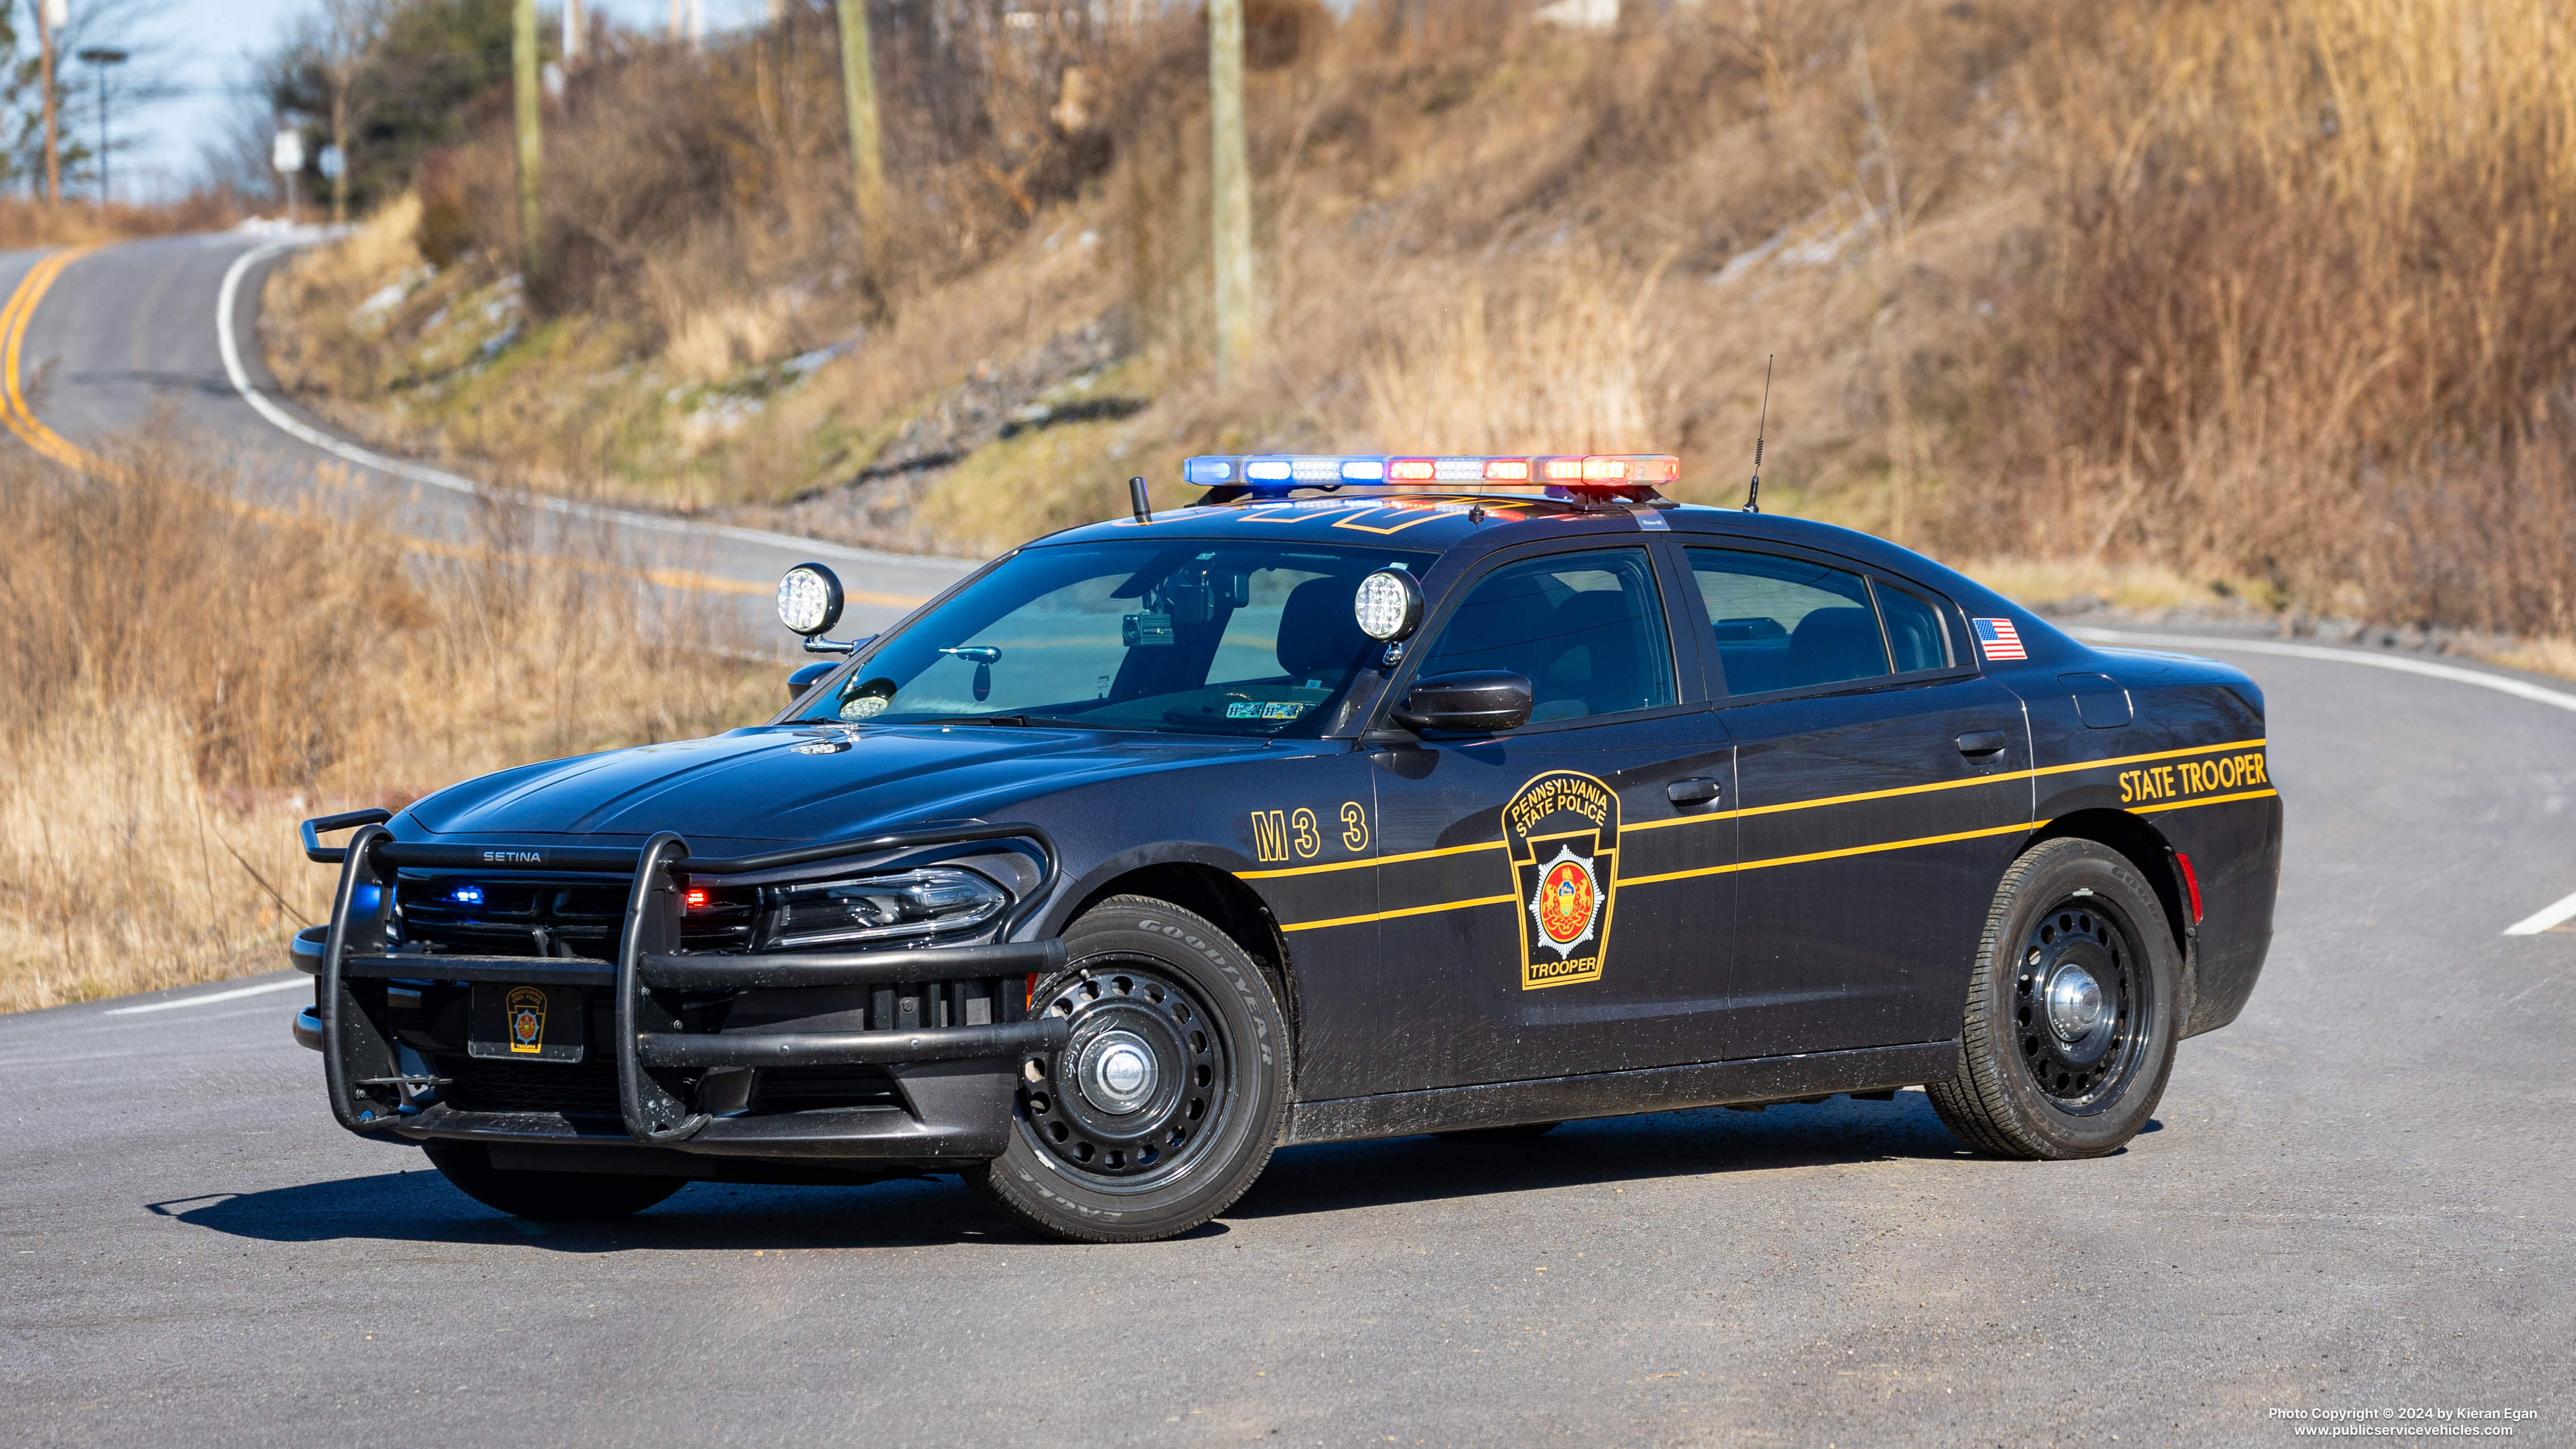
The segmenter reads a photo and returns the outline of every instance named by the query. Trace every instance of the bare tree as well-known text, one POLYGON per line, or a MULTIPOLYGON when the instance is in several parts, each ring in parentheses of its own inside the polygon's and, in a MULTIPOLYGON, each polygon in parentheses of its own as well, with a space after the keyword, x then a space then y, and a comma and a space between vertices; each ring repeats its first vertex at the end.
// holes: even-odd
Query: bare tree
POLYGON ((346 198, 351 167, 349 113, 351 89, 383 34, 389 6, 386 0, 322 0, 321 62, 330 90, 330 119, 332 142, 339 162, 331 179, 333 223, 345 223, 347 216, 346 198))

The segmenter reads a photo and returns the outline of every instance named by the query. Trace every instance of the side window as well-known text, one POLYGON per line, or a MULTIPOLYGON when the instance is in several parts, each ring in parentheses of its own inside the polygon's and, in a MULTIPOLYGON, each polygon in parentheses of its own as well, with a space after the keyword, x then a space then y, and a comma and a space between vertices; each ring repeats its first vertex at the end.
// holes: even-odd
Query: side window
POLYGON ((1950 663, 1945 631, 1934 607, 1914 593, 1882 581, 1874 581, 1874 591, 1882 614, 1897 673, 1944 668, 1950 663))
MULTIPOLYGON (((1819 686, 1885 676, 1893 672, 1867 583, 1858 575, 1797 559, 1724 549, 1692 548, 1686 551, 1710 620, 1729 692, 1740 695, 1819 686)), ((1926 611, 1938 648, 1937 618, 1926 611)))
POLYGON ((1647 554, 1639 549, 1610 549, 1544 557, 1502 567, 1479 582, 1449 620, 1419 667, 1419 677, 1466 670, 1506 670, 1529 678, 1534 693, 1533 724, 1672 705, 1677 695, 1662 602, 1647 554))

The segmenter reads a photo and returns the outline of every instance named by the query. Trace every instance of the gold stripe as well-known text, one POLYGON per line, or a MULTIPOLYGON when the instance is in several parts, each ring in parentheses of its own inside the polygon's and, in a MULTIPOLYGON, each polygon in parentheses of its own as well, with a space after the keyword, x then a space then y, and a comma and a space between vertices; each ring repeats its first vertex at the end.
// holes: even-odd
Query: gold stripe
MULTIPOLYGON (((1618 876, 1615 886, 1637 886, 1878 853, 1953 842, 2029 832, 2044 828, 2047 823, 2033 821, 1898 841, 1641 876, 1618 876)), ((1284 932, 1347 924, 1355 924, 1476 906, 1515 903, 1518 895, 1504 895, 1387 912, 1280 926, 1284 932)), ((2140 808, 2133 813, 2159 813, 2191 807, 2274 797, 2277 789, 2263 789, 2140 808)))
POLYGON ((2258 790, 2211 796, 2166 804, 2138 807, 2132 813, 2161 813, 2179 809, 2212 804, 2272 797, 2277 795, 2277 789, 2266 788, 2258 790))
POLYGON ((2232 750, 2265 747, 2268 742, 2265 737, 2216 744, 2037 768, 2030 772, 2033 776, 2050 775, 2183 756, 2232 750))
POLYGON ((1855 856, 2009 834, 2026 833, 2042 827, 2039 823, 2024 821, 2003 826, 1854 847, 1637 877, 1619 877, 1617 885, 1640 885, 1855 856))
POLYGON ((1505 841, 1497 841, 1412 852, 1382 857, 1366 857, 1317 865, 1238 873, 1238 878, 1247 880, 1280 878, 1339 871, 1374 865, 1389 865, 1425 859, 1504 849, 1505 841))
MULTIPOLYGON (((92 244, 49 253, 31 267, 0 311, 0 423, 35 452, 63 466, 109 481, 126 482, 131 475, 123 467, 68 440, 35 417, 20 384, 24 339, 38 303, 68 265, 101 248, 92 244)), ((519 563, 605 576, 640 578, 661 587, 685 591, 751 596, 771 594, 773 585, 657 565, 637 567, 545 555, 511 553, 429 539, 402 538, 399 545, 407 551, 437 557, 519 563)), ((218 504, 239 514, 273 524, 291 526, 310 525, 314 519, 221 496, 218 504)), ((921 599, 851 590, 844 597, 861 602, 908 609, 921 599)))
POLYGON ((2035 777, 2103 768, 2168 758, 2263 746, 2267 740, 2253 739, 2037 768, 1995 775, 1862 792, 1653 821, 1622 826, 1622 835, 1705 822, 1781 813, 1840 804, 1937 792, 1970 786, 2031 780, 2035 777))
POLYGON ((1381 921, 1426 914, 1498 904, 1515 904, 1519 899, 1517 894, 1507 894, 1359 915, 1296 923, 1282 923, 1280 929, 1284 932, 1381 921))

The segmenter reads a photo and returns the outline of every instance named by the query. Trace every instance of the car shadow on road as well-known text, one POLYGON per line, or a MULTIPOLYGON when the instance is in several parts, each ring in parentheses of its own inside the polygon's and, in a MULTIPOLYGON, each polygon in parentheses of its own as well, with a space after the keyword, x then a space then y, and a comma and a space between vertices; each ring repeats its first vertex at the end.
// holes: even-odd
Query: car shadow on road
POLYGON ((1248 1194, 1226 1216, 1240 1220, 1579 1186, 1839 1165, 1974 1157, 1943 1126, 1924 1095, 1908 1091, 1889 1103, 1837 1098, 1822 1104, 1776 1104, 1756 1114, 1708 1108, 1569 1123, 1542 1137, 1517 1140, 1455 1140, 1419 1136, 1283 1150, 1248 1194))
MULTIPOLYGON (((1422 1136, 1282 1149, 1245 1199, 1193 1236, 1219 1236, 1236 1222, 1595 1185, 1832 1166, 1968 1158, 1919 1093, 1902 1093, 1893 1101, 1774 1106, 1758 1115, 1706 1109, 1570 1123, 1541 1138, 1461 1141, 1422 1136)), ((151 1212, 229 1235, 272 1242, 376 1241, 395 1244, 521 1245, 568 1253, 650 1250, 768 1250, 1027 1243, 1029 1236, 999 1220, 953 1178, 900 1179, 859 1187, 792 1187, 699 1183, 634 1217, 598 1224, 541 1224, 507 1216, 468 1199, 424 1164, 413 1169, 243 1193, 222 1192, 146 1204, 151 1212)))

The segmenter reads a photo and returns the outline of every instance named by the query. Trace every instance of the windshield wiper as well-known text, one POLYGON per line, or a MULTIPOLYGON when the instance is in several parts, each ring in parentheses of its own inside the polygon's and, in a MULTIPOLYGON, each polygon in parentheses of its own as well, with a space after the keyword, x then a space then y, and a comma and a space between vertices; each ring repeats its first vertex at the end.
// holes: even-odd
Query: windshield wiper
POLYGON ((924 725, 945 725, 974 724, 1013 727, 1054 727, 1084 729, 1114 729, 1123 727, 1078 718, 1019 713, 1004 713, 988 715, 954 715, 895 721, 889 723, 924 725))

